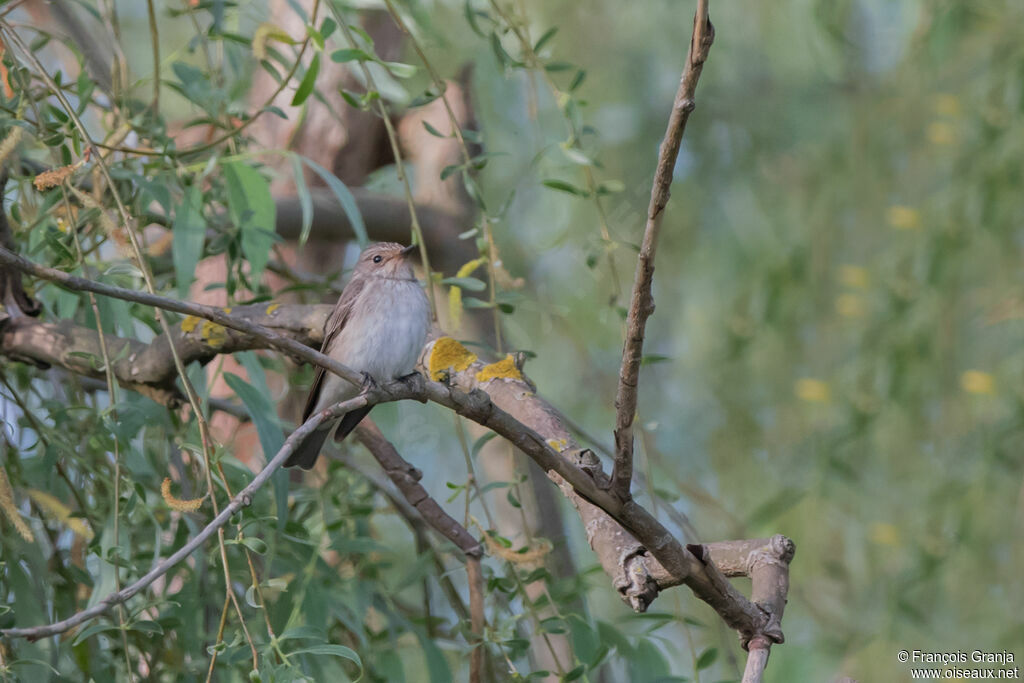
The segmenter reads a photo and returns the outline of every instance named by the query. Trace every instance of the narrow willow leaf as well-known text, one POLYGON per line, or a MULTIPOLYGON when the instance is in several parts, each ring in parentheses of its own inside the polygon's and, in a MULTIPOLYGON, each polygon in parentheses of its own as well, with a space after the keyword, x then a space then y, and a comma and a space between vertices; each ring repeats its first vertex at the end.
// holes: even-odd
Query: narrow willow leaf
POLYGON ((366 246, 369 241, 365 225, 354 196, 344 183, 335 175, 314 161, 306 157, 302 157, 303 162, 321 177, 338 200, 350 223, 361 248, 366 246))
POLYGON ((301 210, 302 224, 298 243, 300 247, 306 243, 311 232, 313 217, 313 205, 311 195, 305 179, 302 164, 302 159, 296 154, 290 154, 290 158, 296 191, 301 210))
POLYGON ((188 297, 189 288, 195 277, 196 266, 201 257, 206 234, 207 225, 202 213, 202 198, 200 190, 195 186, 186 188, 182 202, 176 212, 173 226, 172 257, 176 279, 178 296, 183 299, 188 297))
POLYGON ((316 79, 318 75, 320 66, 320 55, 318 52, 313 58, 305 74, 296 91, 291 104, 293 106, 299 106, 307 99, 314 89, 316 79))
POLYGON ((251 271, 250 275, 253 282, 258 282, 261 277, 269 258, 271 248, 276 239, 275 228, 276 212, 268 181, 257 170, 241 162, 232 162, 224 164, 228 196, 229 216, 240 229, 242 252, 250 263, 251 271))

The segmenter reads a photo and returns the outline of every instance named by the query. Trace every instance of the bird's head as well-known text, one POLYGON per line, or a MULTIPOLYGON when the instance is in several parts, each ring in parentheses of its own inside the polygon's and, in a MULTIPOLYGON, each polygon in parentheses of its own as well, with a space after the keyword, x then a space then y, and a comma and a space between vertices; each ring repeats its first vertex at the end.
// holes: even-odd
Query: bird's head
POLYGON ((418 252, 418 246, 404 247, 398 243, 388 242, 370 244, 361 253, 355 267, 354 275, 391 278, 410 279, 414 277, 412 266, 412 259, 418 252))

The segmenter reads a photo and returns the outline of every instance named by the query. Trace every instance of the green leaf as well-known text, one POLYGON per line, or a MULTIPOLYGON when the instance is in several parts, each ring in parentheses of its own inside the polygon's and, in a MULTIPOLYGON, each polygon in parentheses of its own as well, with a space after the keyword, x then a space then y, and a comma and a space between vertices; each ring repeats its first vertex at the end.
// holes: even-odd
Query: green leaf
POLYGON ((320 66, 320 53, 314 54, 314 56, 308 68, 293 97, 291 104, 293 106, 300 106, 309 96, 313 91, 320 66))
POLYGON ((716 647, 710 647, 703 652, 698 658, 696 664, 696 668, 698 671, 709 668, 715 661, 717 657, 718 651, 716 647))
POLYGON ((583 676, 586 670, 586 666, 581 664, 570 671, 563 676, 561 680, 566 682, 571 681, 577 680, 583 676))
POLYGON ((623 192, 625 190, 625 186, 622 181, 615 179, 604 181, 599 184, 596 191, 598 195, 605 195, 619 193, 623 192))
POLYGON ((152 634, 161 635, 164 633, 164 629, 158 622, 150 620, 141 620, 131 624, 128 628, 129 630, 152 634))
POLYGON ((362 664, 359 655, 353 650, 345 646, 325 643, 303 648, 287 654, 292 655, 306 654, 323 655, 330 655, 346 659, 353 662, 362 669, 362 664))
POLYGON ((586 71, 582 69, 578 70, 568 88, 571 93, 580 87, 584 81, 586 77, 586 71))
POLYGON ((424 120, 423 125, 427 132, 432 135, 439 138, 445 138, 449 137, 444 135, 428 122, 424 120))
POLYGON ((571 70, 571 69, 575 68, 573 64, 566 62, 552 62, 545 65, 545 70, 551 73, 553 73, 571 70))
POLYGON ((441 284, 456 286, 464 290, 477 292, 486 290, 486 284, 482 281, 473 277, 449 277, 441 280, 441 284))
POLYGON ((490 37, 492 50, 498 62, 500 67, 505 68, 514 62, 514 61, 504 48, 499 37, 496 32, 491 32, 490 37))
POLYGON ((200 190, 195 186, 186 188, 182 202, 176 211, 173 227, 172 258, 176 278, 178 297, 187 298, 190 285, 194 279, 197 264, 202 254, 206 233, 206 223, 202 213, 202 196, 200 190))
POLYGON ((268 461, 283 447, 284 437, 275 408, 268 397, 256 389, 250 384, 234 373, 225 373, 224 378, 228 385, 242 401, 246 408, 256 427, 261 446, 268 461))
POLYGON ((338 63, 344 63, 352 61, 374 61, 373 56, 361 49, 355 48, 344 48, 331 53, 331 60, 338 63))
POLYGON ((361 248, 366 246, 369 240, 364 222, 354 196, 344 183, 335 175, 314 161, 306 157, 302 157, 303 161, 325 182, 340 204, 350 223, 361 248))
POLYGON ((589 196, 589 193, 585 190, 577 187, 568 182, 556 179, 548 179, 541 182, 546 187, 563 192, 584 198, 589 196))
POLYGON ((243 546, 256 553, 261 555, 266 553, 268 548, 267 543, 258 538, 254 537, 245 536, 236 540, 225 541, 226 544, 238 544, 243 546))
POLYGON ((453 174, 459 171, 464 167, 460 164, 453 164, 445 167, 442 171, 440 175, 440 180, 443 181, 445 180, 453 174))
POLYGON ((72 647, 76 646, 91 637, 101 633, 120 630, 117 625, 103 624, 93 624, 80 632, 79 632, 72 642, 72 647))
POLYGON ((276 216, 274 203, 267 180, 254 168, 240 162, 231 162, 224 165, 227 188, 229 213, 231 220, 240 228, 242 252, 250 265, 252 282, 258 282, 261 277, 269 258, 271 248, 276 240, 274 229, 276 216))
POLYGON ((413 65, 397 62, 380 61, 379 63, 387 69, 394 76, 401 79, 410 78, 418 72, 418 68, 413 65))
POLYGON ((554 36, 559 31, 558 27, 552 27, 545 32, 536 42, 533 48, 534 52, 539 52, 554 36))
POLYGON ((290 154, 291 165, 297 197, 300 203, 302 222, 298 243, 300 247, 306 243, 310 234, 313 220, 313 205, 311 195, 303 173, 302 160, 298 154, 290 154))

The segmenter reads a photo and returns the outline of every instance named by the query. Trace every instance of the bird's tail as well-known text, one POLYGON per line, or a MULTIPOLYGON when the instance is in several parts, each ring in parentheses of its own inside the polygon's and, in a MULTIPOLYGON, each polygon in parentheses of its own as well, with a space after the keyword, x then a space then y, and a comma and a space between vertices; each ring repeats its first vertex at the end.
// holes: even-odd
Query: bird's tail
POLYGON ((293 467, 297 466, 305 470, 311 469, 315 463, 322 448, 335 425, 333 422, 326 424, 322 424, 301 442, 285 462, 284 467, 293 467))

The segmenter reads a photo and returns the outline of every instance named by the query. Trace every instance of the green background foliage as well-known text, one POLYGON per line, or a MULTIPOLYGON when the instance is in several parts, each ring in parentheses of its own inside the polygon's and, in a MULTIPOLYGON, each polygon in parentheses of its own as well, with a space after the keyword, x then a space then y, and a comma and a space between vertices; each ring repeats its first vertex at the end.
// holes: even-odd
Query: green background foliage
MULTIPOLYGON (((787 0, 773 3, 711 3, 717 34, 683 143, 659 250, 637 425, 638 470, 654 485, 634 484, 638 500, 689 541, 667 509, 686 515, 703 541, 785 534, 797 542, 783 646, 773 647, 768 680, 902 680, 897 650, 1012 650, 1024 641, 1022 565, 1024 558, 1024 291, 1022 287, 1024 5, 960 0, 787 0)), ((688 44, 693 3, 555 2, 509 5, 513 17, 524 11, 541 64, 533 64, 490 4, 448 1, 405 7, 429 56, 443 76, 473 63, 473 95, 485 157, 466 181, 487 214, 506 269, 527 284, 475 305, 499 304, 506 346, 535 353, 527 368, 540 392, 601 442, 609 442, 623 321, 658 148, 688 44)), ((443 579, 465 591, 465 570, 446 542, 426 552, 368 478, 335 462, 322 482, 304 486, 282 474, 226 530, 232 581, 258 649, 265 679, 440 681, 466 678, 468 626, 444 602, 443 579), (251 587, 245 548, 257 564, 265 606, 251 587)), ((191 484, 179 497, 202 496, 201 447, 196 421, 132 392, 89 392, 74 378, 4 361, 5 459, 15 496, 35 535, 30 544, 0 521, 0 627, 44 624, 85 606, 128 581, 187 541, 212 515, 208 502, 195 514, 172 513, 160 495, 160 482, 173 470, 191 484), (31 491, 51 493, 87 521, 95 537, 78 535, 31 491), (113 514, 115 439, 121 461, 117 534, 113 514)), ((227 253, 229 297, 245 287, 264 300, 276 295, 255 282, 273 240, 267 154, 248 146, 245 134, 193 155, 177 155, 167 124, 200 118, 230 129, 229 116, 252 115, 245 98, 254 68, 251 39, 267 10, 261 3, 202 3, 193 12, 205 38, 198 40, 184 4, 159 6, 163 91, 159 117, 147 108, 152 91, 146 8, 122 2, 123 48, 139 73, 122 106, 136 133, 165 154, 117 157, 111 168, 133 215, 159 214, 174 231, 173 253, 150 264, 163 294, 184 296, 199 257, 227 253)), ((500 679, 510 664, 528 676, 527 635, 537 631, 569 634, 575 660, 563 672, 589 681, 736 680, 743 655, 714 613, 680 588, 662 595, 647 615, 635 615, 619 600, 595 561, 572 510, 563 509, 579 576, 560 579, 490 558, 485 563, 491 656, 500 679), (530 605, 521 589, 527 579, 548 582, 541 604, 530 605), (560 614, 537 625, 534 615, 551 602, 560 614)), ((151 680, 202 680, 215 648, 219 680, 244 680, 252 667, 250 651, 233 611, 221 643, 214 642, 225 593, 220 554, 212 542, 126 609, 123 641, 115 614, 64 639, 5 643, 6 677, 18 680, 125 680, 127 666, 151 672, 151 680)), ((468 494, 460 441, 449 414, 433 405, 380 406, 373 414, 403 455, 425 472, 424 486, 459 519, 468 494)), ((19 94, 0 106, 3 130, 25 127, 24 156, 51 167, 81 159, 82 139, 43 84, 11 52, 4 58, 19 94)), ((20 250, 31 259, 81 274, 59 188, 35 192, 29 176, 15 176, 6 201, 20 250)), ((311 377, 275 355, 243 354, 248 378, 227 377, 256 424, 264 452, 276 451, 284 434, 265 373, 287 372, 301 389, 311 377)), ((100 210, 113 214, 109 198, 79 214, 88 276, 139 289, 138 273, 101 227, 100 210)), ((100 298, 99 314, 106 333, 148 340, 160 331, 150 308, 100 298)), ((88 298, 38 284, 46 315, 96 326, 88 298)), ((380 95, 399 112, 431 85, 425 73, 393 66, 380 95)), ((90 79, 55 73, 100 139, 109 131, 90 79)), ((324 10, 313 52, 342 61, 371 57, 351 53, 324 10)), ((293 77, 297 118, 301 106, 323 106, 303 67, 293 77)), ((216 450, 234 492, 252 473, 225 448, 216 450)), ((267 62, 282 76, 293 64, 296 46, 270 41, 267 62)), ((519 482, 498 482, 483 498, 517 496, 519 482)), ((376 187, 396 189, 393 167, 376 172, 376 187)), ((43 50, 45 28, 18 32, 43 50)), ((207 378, 196 366, 189 372, 205 398, 207 378)), ((347 447, 366 470, 374 469, 356 445, 347 447)))

